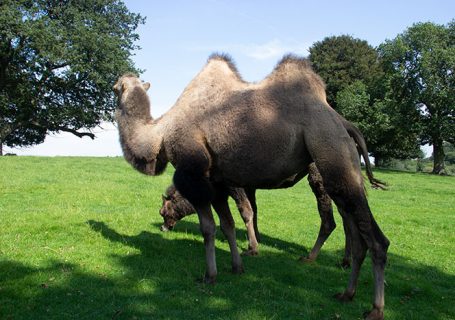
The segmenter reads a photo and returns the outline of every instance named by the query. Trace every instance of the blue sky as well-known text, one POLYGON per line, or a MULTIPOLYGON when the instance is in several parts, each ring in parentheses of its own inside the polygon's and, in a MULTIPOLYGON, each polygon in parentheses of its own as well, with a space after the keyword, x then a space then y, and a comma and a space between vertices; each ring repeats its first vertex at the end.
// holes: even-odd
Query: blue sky
MULTIPOLYGON (((152 84, 149 94, 152 102, 152 115, 156 117, 167 111, 176 100, 186 85, 205 63, 209 55, 214 52, 225 52, 232 56, 245 80, 250 81, 258 81, 268 74, 283 54, 291 52, 305 56, 312 44, 329 36, 345 34, 368 41, 372 46, 377 46, 385 40, 393 38, 414 23, 430 21, 441 24, 446 24, 455 18, 455 0, 411 1, 348 1, 292 1, 288 0, 272 1, 257 0, 231 1, 224 0, 162 1, 128 0, 124 2, 130 10, 148 18, 145 24, 137 29, 141 39, 136 43, 143 49, 136 51, 133 59, 138 67, 145 70, 141 77, 152 84)), ((43 144, 30 148, 7 150, 14 153, 26 155, 81 155, 110 156, 121 155, 116 128, 107 124, 100 128, 93 129, 99 138, 92 141, 87 138, 80 139, 69 134, 50 135, 43 144)))

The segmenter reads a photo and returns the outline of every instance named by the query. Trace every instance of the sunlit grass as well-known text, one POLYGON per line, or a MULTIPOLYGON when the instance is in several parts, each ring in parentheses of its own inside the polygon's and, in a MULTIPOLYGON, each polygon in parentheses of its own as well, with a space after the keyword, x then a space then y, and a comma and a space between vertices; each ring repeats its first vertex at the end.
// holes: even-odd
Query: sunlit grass
MULTIPOLYGON (((359 319, 363 311, 371 307, 373 285, 370 261, 367 259, 363 267, 356 299, 350 304, 340 304, 331 297, 346 285, 350 273, 336 266, 342 255, 344 240, 340 219, 337 214, 338 227, 323 248, 317 263, 305 266, 296 261, 299 256, 308 252, 317 236, 319 221, 314 198, 305 179, 291 190, 258 191, 259 225, 262 236, 259 257, 244 257, 245 275, 231 275, 228 245, 221 232, 217 232, 218 283, 214 286, 202 285, 195 281, 204 273, 204 250, 196 216, 190 216, 178 224, 173 232, 161 233, 158 228, 162 222, 158 212, 161 202, 161 194, 172 179, 172 169, 158 177, 146 177, 136 172, 121 158, 77 158, 1 157, 0 165, 0 319, 347 319, 359 319)), ((391 184, 388 191, 368 190, 370 205, 381 227, 392 243, 386 273, 386 319, 455 319, 455 271, 455 178, 377 170, 375 175, 391 184)), ((237 226, 238 246, 247 248, 245 228, 237 211, 232 207, 237 226)))

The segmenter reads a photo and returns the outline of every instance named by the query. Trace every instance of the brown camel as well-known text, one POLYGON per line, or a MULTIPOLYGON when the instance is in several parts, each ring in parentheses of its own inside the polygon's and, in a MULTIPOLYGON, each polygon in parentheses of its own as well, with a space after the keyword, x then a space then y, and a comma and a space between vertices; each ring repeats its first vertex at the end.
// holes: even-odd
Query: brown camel
POLYGON ((173 181, 178 191, 193 205, 198 215, 206 253, 206 270, 204 282, 215 283, 217 272, 215 253, 215 224, 211 209, 211 204, 220 218, 221 228, 229 243, 232 260, 232 270, 237 273, 243 272, 243 265, 236 243, 234 222, 227 203, 227 186, 249 189, 264 189, 290 186, 307 173, 309 164, 314 162, 323 179, 325 189, 343 216, 352 240, 352 267, 347 289, 336 297, 342 301, 351 301, 355 294, 359 272, 367 251, 371 251, 375 285, 373 308, 367 315, 367 319, 383 319, 384 297, 384 272, 389 242, 378 226, 370 210, 365 193, 356 147, 336 112, 327 104, 324 83, 312 70, 307 60, 292 56, 286 56, 280 61, 271 74, 259 83, 248 83, 243 81, 232 62, 226 56, 214 55, 186 88, 173 107, 159 119, 153 120, 150 114, 150 102, 146 91, 151 86, 132 75, 122 76, 113 87, 119 98, 117 118, 121 143, 125 159, 143 174, 154 175, 162 173, 168 161, 176 168, 173 181))
MULTIPOLYGON (((336 227, 330 198, 324 189, 322 178, 313 162, 309 167, 308 181, 316 198, 319 213, 321 220, 320 230, 316 241, 308 256, 303 256, 299 259, 303 262, 310 262, 315 261, 324 243, 336 227)), ((257 208, 255 196, 255 190, 247 190, 240 188, 228 188, 229 196, 234 200, 246 227, 249 243, 248 250, 242 253, 246 255, 258 255, 258 242, 260 242, 260 237, 257 224, 257 208)), ((177 222, 186 216, 196 213, 194 208, 176 189, 173 184, 166 189, 165 193, 162 197, 162 206, 159 211, 164 221, 163 225, 159 228, 162 232, 172 230, 177 222)), ((386 189, 385 184, 374 177, 372 171, 364 138, 358 128, 340 116, 341 117, 348 132, 357 144, 359 153, 364 157, 367 175, 370 182, 373 188, 386 189)), ((350 235, 345 229, 345 247, 344 256, 341 265, 349 268, 351 256, 350 235)))

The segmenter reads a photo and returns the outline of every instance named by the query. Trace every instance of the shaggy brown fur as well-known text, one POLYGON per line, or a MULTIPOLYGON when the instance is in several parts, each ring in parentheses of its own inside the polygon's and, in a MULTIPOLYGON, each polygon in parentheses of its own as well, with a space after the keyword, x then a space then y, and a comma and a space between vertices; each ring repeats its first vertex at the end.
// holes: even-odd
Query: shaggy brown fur
POLYGON ((177 222, 182 219, 186 216, 196 212, 191 203, 178 192, 174 185, 170 185, 166 190, 165 194, 161 197, 163 202, 160 211, 159 211, 164 220, 164 224, 160 227, 161 231, 167 231, 172 230, 177 222))
MULTIPOLYGON (((324 188, 322 177, 313 162, 309 167, 308 180, 317 201, 318 210, 321 220, 321 224, 318 236, 316 241, 308 256, 302 256, 300 261, 307 262, 316 260, 322 246, 336 227, 330 198, 324 188)), ((233 198, 246 225, 249 242, 249 247, 245 254, 252 255, 258 255, 258 250, 257 246, 260 237, 257 224, 257 209, 253 211, 252 207, 257 208, 256 203, 255 198, 251 196, 255 191, 249 192, 251 199, 249 199, 243 188, 229 188, 229 196, 233 198), (253 216, 253 225, 250 224, 253 216)), ((196 211, 189 201, 178 192, 174 185, 170 185, 167 189, 163 197, 163 201, 160 213, 164 220, 163 224, 160 228, 161 231, 167 231, 172 230, 177 222, 186 216, 196 213, 196 211)), ((374 177, 372 172, 365 141, 360 131, 352 124, 340 116, 347 131, 357 144, 359 153, 364 157, 366 168, 367 176, 373 188, 378 188, 385 189, 384 183, 374 177)), ((343 223, 345 231, 345 247, 344 256, 341 265, 346 268, 350 265, 351 253, 350 236, 346 229, 346 225, 343 223)), ((291 179, 292 184, 297 179, 291 179)))
POLYGON ((243 273, 243 264, 236 245, 234 222, 228 206, 226 186, 254 189, 282 186, 291 177, 297 178, 306 174, 309 164, 314 162, 323 179, 324 188, 336 204, 345 220, 352 238, 352 270, 347 289, 336 297, 341 301, 351 300, 355 294, 359 272, 367 250, 371 251, 375 285, 373 309, 367 319, 382 319, 384 304, 384 271, 389 243, 372 216, 365 194, 356 147, 345 128, 338 114, 327 104, 323 81, 312 71, 306 59, 291 56, 283 59, 269 76, 259 83, 247 83, 242 81, 226 60, 212 58, 186 88, 173 107, 161 118, 154 121, 149 119, 150 107, 148 99, 143 98, 149 86, 138 79, 130 76, 120 78, 116 85, 119 99, 119 111, 117 115, 121 143, 127 160, 141 172, 152 175, 159 174, 168 160, 175 167, 174 184, 181 194, 188 199, 197 211, 206 251, 206 269, 205 282, 215 283, 217 272, 215 253, 215 225, 211 209, 211 204, 220 217, 221 229, 228 240, 231 252, 233 272, 243 273))

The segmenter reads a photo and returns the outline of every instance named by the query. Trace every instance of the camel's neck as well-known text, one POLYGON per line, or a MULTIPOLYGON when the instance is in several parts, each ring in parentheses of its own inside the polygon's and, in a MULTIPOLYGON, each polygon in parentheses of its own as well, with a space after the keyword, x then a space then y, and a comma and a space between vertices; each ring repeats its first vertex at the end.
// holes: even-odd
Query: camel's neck
POLYGON ((144 112, 137 112, 134 114, 128 114, 124 109, 117 111, 116 117, 120 136, 120 141, 125 159, 134 167, 138 170, 146 174, 153 175, 161 173, 161 166, 164 169, 167 159, 165 159, 165 153, 163 149, 163 134, 159 121, 153 121, 149 113, 149 109, 144 112))

